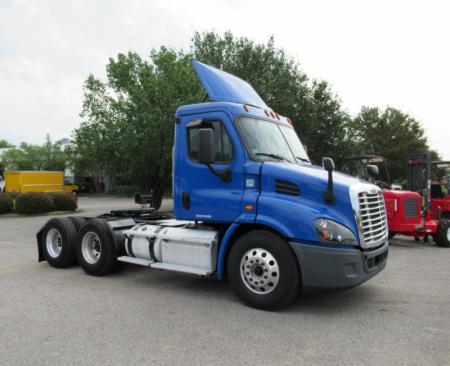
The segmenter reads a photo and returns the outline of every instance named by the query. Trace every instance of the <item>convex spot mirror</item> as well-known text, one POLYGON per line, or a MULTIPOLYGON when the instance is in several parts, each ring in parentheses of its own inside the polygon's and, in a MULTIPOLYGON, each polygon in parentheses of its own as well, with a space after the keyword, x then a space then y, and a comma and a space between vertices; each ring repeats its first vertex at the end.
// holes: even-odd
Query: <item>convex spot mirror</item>
POLYGON ((326 157, 325 156, 322 160, 322 164, 324 169, 327 171, 333 171, 335 168, 334 162, 332 158, 326 157))
POLYGON ((379 174, 379 170, 378 166, 374 165, 367 165, 366 168, 367 175, 373 178, 376 178, 379 174))
POLYGON ((203 164, 209 164, 214 161, 213 140, 213 129, 209 128, 200 128, 198 131, 198 161, 203 164))

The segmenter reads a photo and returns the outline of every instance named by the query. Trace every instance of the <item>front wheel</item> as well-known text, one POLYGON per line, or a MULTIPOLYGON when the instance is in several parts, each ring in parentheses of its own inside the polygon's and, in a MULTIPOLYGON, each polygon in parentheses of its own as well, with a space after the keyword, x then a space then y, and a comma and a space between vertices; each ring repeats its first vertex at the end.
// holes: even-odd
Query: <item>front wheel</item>
POLYGON ((246 233, 235 242, 228 256, 227 271, 230 283, 240 299, 247 304, 253 307, 269 310, 284 308, 294 301, 300 292, 301 284, 299 265, 288 243, 277 235, 268 231, 259 230, 246 233))
POLYGON ((446 247, 450 248, 450 220, 441 220, 439 223, 437 231, 435 235, 435 241, 436 245, 443 247, 446 247))

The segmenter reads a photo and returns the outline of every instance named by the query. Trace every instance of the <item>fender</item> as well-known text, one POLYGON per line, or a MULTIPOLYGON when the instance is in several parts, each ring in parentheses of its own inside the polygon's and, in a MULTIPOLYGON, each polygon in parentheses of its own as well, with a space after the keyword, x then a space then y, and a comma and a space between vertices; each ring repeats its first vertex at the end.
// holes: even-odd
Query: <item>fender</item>
POLYGON ((233 223, 228 228, 221 242, 217 261, 217 268, 216 277, 219 279, 223 279, 225 262, 226 260, 226 255, 230 242, 230 240, 236 230, 241 224, 233 223))

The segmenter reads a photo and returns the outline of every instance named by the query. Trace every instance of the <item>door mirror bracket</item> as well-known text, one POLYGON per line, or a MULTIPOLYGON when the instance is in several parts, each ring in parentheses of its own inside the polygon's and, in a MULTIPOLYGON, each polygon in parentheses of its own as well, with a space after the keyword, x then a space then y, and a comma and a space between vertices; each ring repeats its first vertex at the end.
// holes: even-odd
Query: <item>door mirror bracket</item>
POLYGON ((198 159, 199 163, 207 165, 212 174, 221 178, 225 182, 231 182, 232 178, 231 169, 227 168, 220 171, 215 170, 213 166, 210 164, 214 162, 213 137, 213 129, 209 128, 200 128, 198 131, 198 159))

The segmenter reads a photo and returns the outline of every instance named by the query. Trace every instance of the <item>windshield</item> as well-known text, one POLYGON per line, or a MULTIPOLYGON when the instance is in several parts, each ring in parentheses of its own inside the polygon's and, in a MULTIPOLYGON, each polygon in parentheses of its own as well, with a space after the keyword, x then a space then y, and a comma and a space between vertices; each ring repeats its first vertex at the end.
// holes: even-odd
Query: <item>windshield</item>
POLYGON ((285 161, 293 163, 300 162, 305 162, 309 163, 310 161, 305 150, 293 128, 275 123, 259 119, 247 117, 243 117, 238 120, 239 129, 243 138, 249 153, 252 157, 259 160, 272 161, 285 161))

